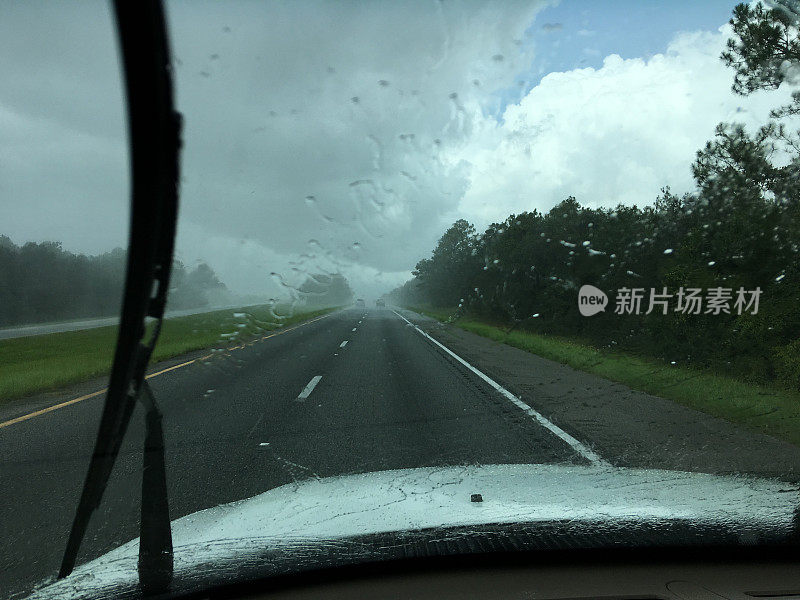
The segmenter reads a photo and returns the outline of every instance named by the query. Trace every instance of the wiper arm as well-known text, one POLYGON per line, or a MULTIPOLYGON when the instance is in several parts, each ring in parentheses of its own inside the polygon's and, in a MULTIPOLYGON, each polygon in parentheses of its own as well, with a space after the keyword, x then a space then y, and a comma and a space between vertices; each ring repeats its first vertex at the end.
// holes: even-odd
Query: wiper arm
POLYGON ((173 551, 166 478, 164 437, 161 423, 162 417, 149 386, 145 381, 139 398, 146 408, 146 434, 143 461, 139 560, 138 567, 141 588, 147 592, 157 592, 167 588, 172 578, 173 566, 173 551))
POLYGON ((125 288, 117 345, 97 439, 59 573, 59 579, 67 576, 74 568, 79 548, 93 511, 99 506, 137 400, 141 400, 147 410, 139 564, 140 583, 145 591, 158 591, 168 586, 172 575, 172 544, 168 509, 161 416, 145 380, 145 371, 158 336, 166 302, 173 252, 177 216, 181 117, 174 109, 170 59, 163 6, 159 0, 138 1, 115 0, 114 6, 124 67, 129 123, 132 181, 131 217, 125 288), (152 334, 145 340, 147 316, 157 319, 152 334))

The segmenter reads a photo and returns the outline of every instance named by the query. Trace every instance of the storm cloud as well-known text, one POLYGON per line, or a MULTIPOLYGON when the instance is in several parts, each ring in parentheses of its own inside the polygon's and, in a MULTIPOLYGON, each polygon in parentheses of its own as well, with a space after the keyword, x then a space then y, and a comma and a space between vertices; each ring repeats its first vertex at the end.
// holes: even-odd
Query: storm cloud
MULTIPOLYGON (((677 36, 664 55, 630 61, 609 57, 602 67, 548 75, 530 90, 523 86, 536 49, 529 35, 545 2, 470 2, 336 3, 324 2, 210 3, 192 1, 167 3, 179 110, 185 115, 182 189, 177 254, 183 262, 207 261, 234 292, 273 294, 302 282, 308 272, 343 272, 359 294, 377 295, 402 282, 450 223, 462 217, 483 226, 512 212, 548 208, 571 193, 589 205, 652 201, 662 185, 690 189, 689 167, 695 149, 713 134, 715 122, 747 111, 760 100, 735 98, 729 91, 730 79, 717 59, 725 31, 677 36), (671 142, 663 143, 665 129, 670 128, 671 142)), ((57 239, 72 251, 96 253, 127 244, 128 165, 124 105, 112 16, 106 3, 5 4, 0 11, 0 140, 0 232, 19 242, 57 239)))

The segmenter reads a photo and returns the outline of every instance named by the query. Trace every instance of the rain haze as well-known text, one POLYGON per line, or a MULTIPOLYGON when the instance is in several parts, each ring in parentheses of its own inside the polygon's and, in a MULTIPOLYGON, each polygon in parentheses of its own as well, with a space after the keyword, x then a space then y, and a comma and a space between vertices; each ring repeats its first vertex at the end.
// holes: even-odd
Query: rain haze
MULTIPOLYGON (((452 221, 463 217, 480 229, 515 212, 548 209, 571 194, 586 206, 652 203, 662 186, 670 185, 675 193, 693 190, 690 162, 721 118, 760 124, 777 101, 759 92, 745 98, 730 93, 730 74, 718 59, 726 39, 731 3, 689 3, 666 20, 649 2, 603 12, 586 2, 236 3, 172 2, 168 4, 179 107, 185 118, 182 187, 177 256, 186 266, 205 261, 234 293, 267 296, 283 295, 313 273, 343 273, 358 296, 373 298, 404 282, 452 221), (650 23, 647 38, 628 36, 615 47, 615 28, 650 23)), ((30 4, 4 4, 0 21, 0 138, 1 232, 14 242, 57 241, 72 252, 98 254, 126 244, 128 189, 127 145, 117 48, 109 8, 105 3, 42 3, 32 21, 30 4)))

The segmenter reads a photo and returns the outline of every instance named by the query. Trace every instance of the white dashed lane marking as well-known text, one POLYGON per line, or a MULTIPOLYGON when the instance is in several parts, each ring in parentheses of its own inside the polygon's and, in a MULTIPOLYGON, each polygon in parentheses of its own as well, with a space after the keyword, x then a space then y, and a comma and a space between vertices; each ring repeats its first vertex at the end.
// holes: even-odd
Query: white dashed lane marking
POLYGON ((323 377, 318 375, 313 377, 297 397, 297 401, 303 401, 308 398, 321 379, 323 377))

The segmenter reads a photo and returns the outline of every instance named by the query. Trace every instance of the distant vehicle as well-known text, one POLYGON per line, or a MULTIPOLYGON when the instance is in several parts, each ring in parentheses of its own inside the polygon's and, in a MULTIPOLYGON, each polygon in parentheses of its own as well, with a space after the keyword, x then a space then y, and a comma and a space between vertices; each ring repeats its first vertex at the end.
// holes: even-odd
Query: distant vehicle
POLYGON ((384 299, 379 299, 377 300, 376 301, 376 307, 381 308, 385 307, 385 303, 384 299))
POLYGON ((365 300, 360 298, 356 300, 356 306, 360 308, 364 308, 365 306, 365 300))

